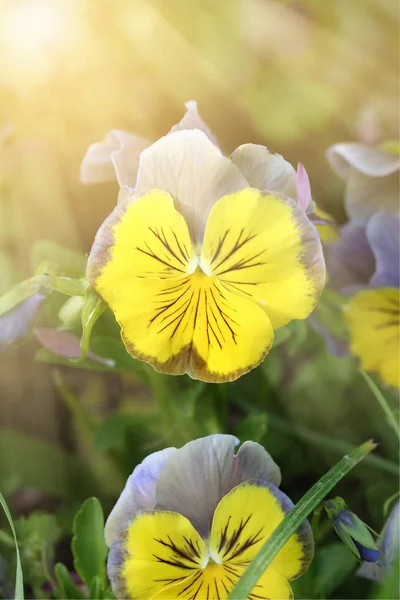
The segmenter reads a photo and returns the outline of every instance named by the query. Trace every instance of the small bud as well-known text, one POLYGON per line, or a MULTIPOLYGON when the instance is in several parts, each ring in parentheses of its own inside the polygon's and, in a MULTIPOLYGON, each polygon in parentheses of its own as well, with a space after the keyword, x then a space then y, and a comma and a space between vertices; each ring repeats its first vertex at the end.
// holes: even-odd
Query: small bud
POLYGON ((345 502, 342 498, 338 497, 324 503, 325 510, 332 523, 334 529, 343 542, 352 552, 358 558, 367 562, 376 562, 379 557, 379 550, 367 526, 359 517, 349 510, 345 502))

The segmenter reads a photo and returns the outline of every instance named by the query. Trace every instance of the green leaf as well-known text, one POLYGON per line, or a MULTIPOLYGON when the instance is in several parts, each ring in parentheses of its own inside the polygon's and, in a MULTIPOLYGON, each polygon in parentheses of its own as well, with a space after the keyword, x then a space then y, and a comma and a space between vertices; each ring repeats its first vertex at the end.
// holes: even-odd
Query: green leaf
POLYGON ((15 545, 17 561, 16 571, 15 590, 15 600, 24 600, 23 577, 19 550, 16 535, 14 524, 9 510, 6 502, 3 496, 0 491, 0 502, 8 520, 11 529, 13 534, 15 545))
POLYGON ((103 596, 101 592, 101 583, 100 578, 97 574, 93 579, 90 588, 89 592, 89 596, 90 600, 101 600, 103 596))
POLYGON ((274 332, 274 339, 272 349, 276 348, 287 341, 292 337, 293 333, 293 329, 289 326, 285 326, 278 329, 274 332))
POLYGON ((54 515, 44 513, 37 510, 26 517, 22 517, 15 521, 15 527, 21 550, 21 560, 26 582, 31 586, 38 588, 50 578, 49 574, 54 563, 55 545, 59 540, 61 536, 61 530, 54 515))
POLYGON ((336 588, 339 587, 344 580, 354 569, 357 564, 357 558, 340 543, 335 543, 321 548, 318 552, 315 558, 316 563, 315 568, 316 575, 314 576, 313 587, 314 597, 329 597, 336 588))
POLYGON ((4 252, 0 252, 0 294, 3 294, 19 282, 21 278, 18 273, 13 264, 9 256, 4 252))
POLYGON ((83 303, 83 296, 72 296, 64 303, 59 312, 59 318, 62 324, 63 328, 71 330, 79 327, 81 320, 81 314, 83 303))
POLYGON ((90 288, 88 288, 85 293, 83 301, 83 305, 81 314, 82 334, 80 345, 81 351, 81 359, 85 359, 89 351, 90 340, 92 331, 95 324, 106 308, 106 305, 102 299, 90 288))
POLYGON ((253 413, 242 419, 235 431, 235 435, 243 442, 247 440, 258 442, 261 440, 268 430, 268 417, 267 413, 253 413))
POLYGON ((104 540, 104 519, 101 504, 97 498, 90 498, 85 501, 75 517, 73 525, 73 533, 72 548, 75 570, 87 586, 90 587, 94 577, 99 576, 102 588, 104 586, 106 577, 105 562, 108 550, 104 540))
POLYGON ((2 488, 11 478, 17 478, 20 486, 31 487, 53 497, 64 498, 77 498, 81 499, 98 488, 89 465, 81 460, 70 455, 60 448, 43 440, 4 428, 0 428, 0 457, 7 457, 7 460, 0 460, 0 484, 2 488))
POLYGON ((61 246, 51 241, 45 240, 40 240, 33 246, 32 256, 32 260, 35 271, 46 272, 52 272, 61 275, 76 277, 80 277, 84 276, 86 267, 86 260, 84 255, 78 252, 61 246))
POLYGON ((25 283, 40 284, 42 287, 51 291, 56 291, 69 296, 80 296, 84 295, 88 287, 88 283, 85 279, 81 279, 61 276, 57 276, 52 274, 40 274, 33 277, 25 283))
POLYGON ((54 570, 61 592, 61 598, 71 600, 81 600, 85 599, 85 595, 77 588, 72 580, 68 571, 66 567, 62 563, 57 563, 54 570))
POLYGON ((109 587, 105 590, 104 595, 105 600, 116 600, 116 596, 114 594, 111 587, 109 587))
POLYGON ((228 596, 231 600, 246 599, 264 572, 281 549, 309 515, 340 480, 368 454, 377 447, 373 440, 369 440, 349 454, 345 456, 312 487, 286 516, 255 556, 242 577, 228 596))

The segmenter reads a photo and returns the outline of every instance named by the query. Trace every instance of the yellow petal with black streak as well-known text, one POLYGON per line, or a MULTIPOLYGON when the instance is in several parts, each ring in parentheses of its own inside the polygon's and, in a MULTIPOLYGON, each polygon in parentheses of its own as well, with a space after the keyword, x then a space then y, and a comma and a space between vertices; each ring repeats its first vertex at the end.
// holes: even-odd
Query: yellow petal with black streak
MULTIPOLYGON (((225 600, 243 573, 245 567, 239 564, 227 562, 219 564, 212 559, 205 543, 187 519, 177 513, 160 511, 139 514, 128 527, 123 545, 123 553, 124 559, 118 575, 122 580, 126 597, 135 600, 157 599, 172 600, 177 598, 199 600, 225 600)), ((286 578, 270 567, 256 585, 249 596, 249 600, 282 600, 292 598, 291 588, 286 578)), ((251 559, 255 554, 255 547, 248 555, 251 559)), ((242 541, 239 535, 238 543, 242 541)))
MULTIPOLYGON (((237 486, 221 500, 215 512, 212 527, 210 541, 210 553, 216 562, 230 565, 232 569, 246 568, 252 559, 283 519, 286 513, 293 506, 284 494, 272 484, 259 485, 254 483, 244 483, 237 486)), ((273 561, 265 573, 265 595, 269 598, 277 597, 272 590, 268 588, 268 579, 266 575, 271 572, 276 572, 290 580, 299 576, 307 566, 311 559, 313 546, 311 533, 303 540, 300 534, 296 532, 289 540, 273 561)))
POLYGON ((304 319, 310 314, 316 304, 324 285, 325 271, 321 245, 317 232, 304 213, 295 204, 285 197, 249 188, 220 199, 213 207, 208 218, 200 263, 205 272, 216 277, 225 289, 251 300, 261 306, 270 319, 274 329, 283 326, 293 319, 304 319))
POLYGON ((171 197, 163 192, 155 191, 129 205, 125 215, 113 229, 114 243, 110 250, 110 258, 95 283, 96 290, 111 307, 121 327, 124 340, 130 354, 153 365, 156 370, 172 374, 188 373, 195 378, 205 381, 227 381, 235 379, 258 364, 269 350, 273 340, 273 332, 268 316, 252 299, 234 293, 214 276, 209 276, 197 267, 198 260, 192 246, 187 227, 182 217, 174 208, 171 197))
POLYGON ((360 357, 363 370, 378 372, 385 382, 395 387, 400 388, 399 344, 400 340, 400 307, 399 290, 395 288, 382 288, 359 291, 350 301, 346 314, 350 329, 351 349, 353 354, 360 357))
POLYGON ((128 527, 124 544, 125 559, 120 572, 128 597, 134 599, 147 599, 172 585, 178 584, 180 588, 188 581, 188 585, 201 570, 201 566, 207 562, 207 549, 205 543, 187 519, 178 513, 168 512, 150 512, 137 516, 128 527))
POLYGON ((108 303, 112 303, 115 292, 123 286, 130 285, 137 278, 149 278, 170 279, 184 277, 193 268, 192 263, 195 258, 188 229, 184 219, 175 209, 171 196, 166 192, 155 190, 145 196, 136 199, 126 207, 125 213, 113 228, 114 243, 109 250, 109 258, 95 284, 96 289, 108 303))

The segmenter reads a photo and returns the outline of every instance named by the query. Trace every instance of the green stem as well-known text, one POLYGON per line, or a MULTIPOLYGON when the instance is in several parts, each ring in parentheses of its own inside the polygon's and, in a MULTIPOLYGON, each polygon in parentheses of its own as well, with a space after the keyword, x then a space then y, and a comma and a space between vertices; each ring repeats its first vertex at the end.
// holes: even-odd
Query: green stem
POLYGON ((230 594, 229 600, 246 600, 254 587, 277 554, 308 516, 340 480, 377 446, 373 441, 369 440, 349 454, 345 456, 308 491, 299 502, 285 517, 256 555, 230 594))
POLYGON ((24 600, 24 590, 23 575, 22 571, 20 555, 16 533, 12 517, 4 497, 0 491, 0 503, 5 513, 11 529, 13 536, 15 545, 16 555, 16 568, 15 589, 14 600, 24 600))
POLYGON ((385 414, 389 423, 396 433, 396 434, 400 441, 400 425, 388 404, 380 389, 369 375, 365 371, 360 371, 362 376, 368 385, 385 414))
MULTIPOLYGON (((323 448, 336 454, 348 454, 354 450, 355 446, 348 442, 324 434, 318 433, 306 427, 292 423, 288 423, 284 418, 272 414, 268 414, 269 421, 272 427, 287 434, 298 438, 306 443, 316 447, 323 448)), ((399 473, 399 468, 397 464, 389 460, 378 455, 367 455, 365 459, 365 463, 398 477, 399 473)))

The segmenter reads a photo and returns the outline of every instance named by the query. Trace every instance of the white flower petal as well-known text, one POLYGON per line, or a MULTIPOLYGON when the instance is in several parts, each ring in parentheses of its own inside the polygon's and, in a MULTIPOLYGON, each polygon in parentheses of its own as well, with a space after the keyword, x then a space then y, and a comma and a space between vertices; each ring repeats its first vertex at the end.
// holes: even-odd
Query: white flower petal
POLYGON ((391 174, 385 177, 377 177, 367 176, 353 168, 347 180, 344 202, 346 210, 350 220, 360 223, 364 223, 377 212, 385 212, 393 215, 398 213, 399 207, 399 176, 397 172, 391 174))
POLYGON ((207 125, 203 120, 200 115, 197 108, 197 101, 189 101, 185 103, 185 105, 187 110, 184 116, 178 124, 174 125, 171 129, 169 133, 182 130, 192 130, 196 129, 202 131, 210 140, 214 144, 218 147, 219 145, 216 137, 211 131, 207 125))
POLYGON ((107 134, 106 138, 102 142, 93 144, 89 147, 81 164, 81 179, 84 184, 102 183, 117 180, 120 186, 124 186, 135 187, 140 155, 141 152, 151 144, 149 142, 127 132, 118 130, 113 130, 107 134))
POLYGON ((292 165, 284 159, 281 155, 272 153, 264 146, 253 144, 245 144, 238 147, 233 153, 231 157, 232 162, 238 167, 245 177, 251 187, 254 187, 264 191, 274 191, 279 192, 293 199, 297 199, 296 173, 292 165))
POLYGON ((220 500, 236 486, 246 481, 257 480, 272 482, 278 486, 281 479, 280 470, 267 451, 259 444, 252 442, 245 442, 234 456, 234 448, 240 441, 232 435, 215 434, 188 443, 176 452, 166 464, 159 477, 156 490, 156 509, 175 511, 185 516, 203 537, 208 537, 214 512, 220 500))
POLYGON ((184 130, 172 133, 160 139, 141 154, 136 193, 142 194, 154 189, 159 189, 169 192, 173 198, 177 209, 184 216, 195 242, 201 242, 207 217, 212 206, 221 197, 247 187, 248 183, 239 170, 228 158, 224 157, 220 151, 201 130, 184 130))
POLYGON ((342 179, 347 180, 351 174, 353 169, 371 177, 384 177, 392 174, 396 172, 400 169, 400 157, 396 155, 368 145, 356 142, 349 142, 332 145, 327 151, 326 156, 331 167, 342 179))

